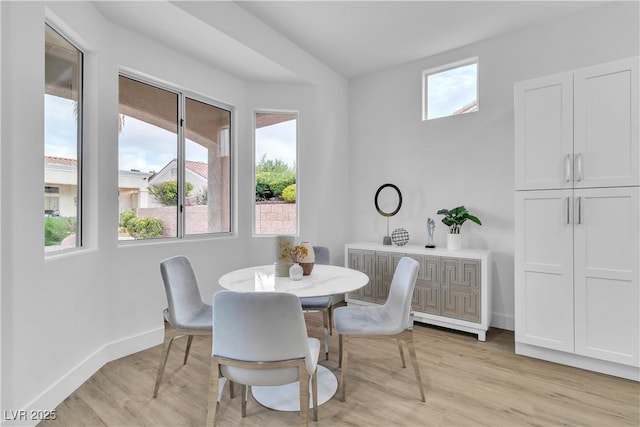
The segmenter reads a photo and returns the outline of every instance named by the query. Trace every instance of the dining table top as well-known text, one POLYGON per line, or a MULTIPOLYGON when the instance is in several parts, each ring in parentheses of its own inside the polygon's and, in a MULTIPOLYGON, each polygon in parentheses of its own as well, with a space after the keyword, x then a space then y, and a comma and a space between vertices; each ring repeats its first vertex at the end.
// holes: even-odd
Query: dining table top
POLYGON ((294 280, 289 277, 277 277, 275 273, 276 269, 274 264, 255 266, 232 271, 223 275, 219 280, 219 285, 226 289, 238 292, 282 292, 291 293, 300 297, 311 297, 331 295, 352 292, 366 285, 369 281, 369 276, 359 271, 345 267, 320 264, 314 265, 312 272, 308 275, 303 276, 302 280, 294 280))

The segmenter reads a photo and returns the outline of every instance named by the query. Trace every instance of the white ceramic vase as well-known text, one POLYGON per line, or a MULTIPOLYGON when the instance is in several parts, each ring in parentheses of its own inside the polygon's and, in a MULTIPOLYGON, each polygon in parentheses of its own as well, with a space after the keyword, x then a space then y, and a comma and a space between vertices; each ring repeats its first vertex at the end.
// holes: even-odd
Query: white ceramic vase
POLYGON ((451 233, 447 235, 447 249, 450 250, 458 250, 462 249, 462 235, 460 234, 451 234, 451 233))
POLYGON ((289 272, 289 277, 293 280, 298 281, 296 280, 301 280, 303 276, 303 268, 297 263, 295 263, 290 267, 289 272))

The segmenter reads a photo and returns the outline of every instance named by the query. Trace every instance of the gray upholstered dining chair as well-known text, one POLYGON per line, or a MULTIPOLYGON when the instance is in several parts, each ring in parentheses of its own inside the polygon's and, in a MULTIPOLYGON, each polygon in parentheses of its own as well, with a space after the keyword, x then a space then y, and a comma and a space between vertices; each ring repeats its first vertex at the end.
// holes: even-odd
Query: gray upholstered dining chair
POLYGON ((215 332, 213 336, 207 426, 214 426, 217 409, 219 405, 219 375, 242 386, 242 417, 246 416, 247 394, 252 386, 273 386, 299 382, 300 404, 300 425, 308 425, 310 395, 309 390, 309 379, 311 376, 313 404, 313 419, 317 422, 317 367, 320 345, 320 340, 307 337, 306 327, 299 298, 292 294, 284 293, 241 293, 225 290, 214 293, 213 298, 213 325, 215 332))
MULTIPOLYGON (((328 335, 332 334, 333 308, 333 298, 332 294, 327 296, 313 297, 301 297, 300 300, 303 311, 321 311, 323 316, 324 344, 326 361, 329 359, 329 342, 328 335)), ((330 255, 328 247, 317 246, 313 246, 316 264, 330 264, 330 255)))
POLYGON ((402 342, 407 346, 420 392, 422 401, 425 402, 425 396, 413 340, 413 314, 411 310, 411 300, 417 277, 419 266, 417 261, 408 257, 402 257, 399 261, 393 276, 386 302, 380 306, 357 306, 353 305, 337 308, 334 314, 335 328, 339 336, 339 367, 341 367, 340 394, 342 402, 346 400, 346 383, 348 360, 348 343, 353 338, 392 337, 397 341, 403 368, 406 367, 402 345, 402 342))
POLYGON ((160 264, 160 268, 168 303, 168 307, 163 312, 165 320, 169 323, 170 328, 165 328, 165 337, 155 385, 152 397, 157 397, 170 349, 175 338, 183 336, 188 336, 183 364, 187 363, 191 345, 194 335, 212 335, 212 306, 203 302, 195 274, 187 257, 183 256, 177 256, 163 260, 160 264))

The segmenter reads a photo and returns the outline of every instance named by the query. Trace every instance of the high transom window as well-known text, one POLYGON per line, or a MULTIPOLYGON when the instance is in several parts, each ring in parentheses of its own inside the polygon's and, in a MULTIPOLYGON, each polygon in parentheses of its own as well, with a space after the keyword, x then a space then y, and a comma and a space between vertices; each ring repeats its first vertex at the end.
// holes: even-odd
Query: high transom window
POLYGON ((120 219, 118 231, 119 240, 161 239, 231 232, 231 109, 167 88, 162 87, 121 74, 119 78, 119 201, 120 219))
POLYGON ((476 57, 423 71, 423 120, 429 120, 444 117, 461 115, 479 110, 478 93, 478 58, 476 57))

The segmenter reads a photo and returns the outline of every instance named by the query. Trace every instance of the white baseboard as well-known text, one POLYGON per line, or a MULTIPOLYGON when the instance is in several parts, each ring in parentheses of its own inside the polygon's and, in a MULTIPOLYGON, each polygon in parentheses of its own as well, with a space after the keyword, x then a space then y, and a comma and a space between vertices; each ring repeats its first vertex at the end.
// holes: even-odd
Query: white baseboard
POLYGON ((106 344, 97 350, 51 385, 31 401, 25 405, 19 411, 4 413, 0 422, 0 426, 35 426, 40 420, 31 416, 40 412, 54 409, 103 366, 107 363, 124 356, 135 353, 162 343, 164 335, 164 328, 158 328, 143 333, 106 344))
POLYGON ((513 331, 515 330, 515 320, 514 315, 510 315, 499 313, 494 312, 491 317, 490 326, 493 327, 513 331))

